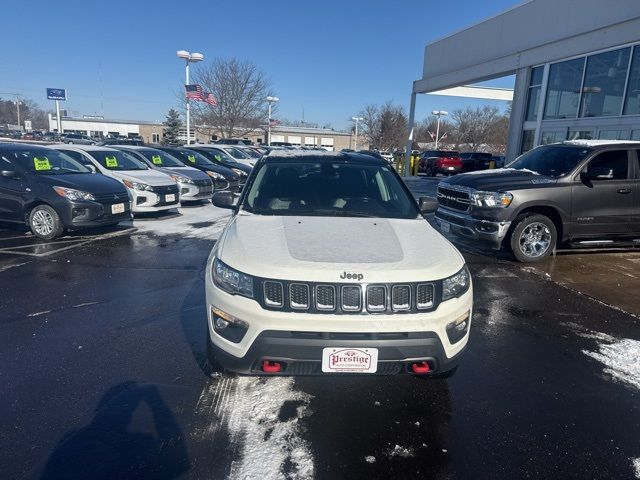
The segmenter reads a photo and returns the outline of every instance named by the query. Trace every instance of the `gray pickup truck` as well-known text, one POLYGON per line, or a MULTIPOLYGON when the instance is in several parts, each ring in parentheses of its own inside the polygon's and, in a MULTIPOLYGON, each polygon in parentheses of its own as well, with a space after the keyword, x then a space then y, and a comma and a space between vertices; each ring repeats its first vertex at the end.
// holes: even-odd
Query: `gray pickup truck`
POLYGON ((509 248, 521 262, 537 262, 551 254, 560 243, 570 246, 640 246, 640 141, 571 141, 538 147, 519 157, 506 168, 473 172, 454 176, 442 181, 438 187, 438 207, 436 219, 442 231, 483 242, 496 249, 509 248))

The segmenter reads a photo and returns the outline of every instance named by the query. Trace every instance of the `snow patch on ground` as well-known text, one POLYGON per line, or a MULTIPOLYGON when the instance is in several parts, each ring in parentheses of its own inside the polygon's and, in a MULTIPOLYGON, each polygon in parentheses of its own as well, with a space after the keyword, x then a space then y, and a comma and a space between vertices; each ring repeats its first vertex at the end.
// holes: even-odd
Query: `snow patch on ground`
POLYGON ((635 475, 637 479, 640 479, 640 458, 635 458, 637 459, 632 459, 632 463, 635 471, 635 475))
POLYGON ((578 324, 571 322, 564 322, 562 325, 571 329, 574 333, 583 338, 593 339, 597 342, 597 351, 581 350, 584 354, 591 357, 605 365, 604 372, 609 375, 614 379, 636 388, 640 390, 640 341, 631 339, 619 339, 607 334, 587 329, 578 324))
POLYGON ((240 459, 232 464, 230 477, 241 480, 274 478, 309 479, 314 477, 314 466, 313 457, 308 445, 302 437, 302 430, 299 419, 310 414, 309 403, 312 397, 306 393, 295 390, 293 378, 279 378, 239 377, 235 387, 234 398, 227 406, 229 415, 228 426, 232 441, 241 447, 240 459))
POLYGON ((133 224, 140 232, 154 234, 159 236, 178 235, 184 238, 195 238, 207 240, 216 240, 227 223, 230 216, 230 210, 217 208, 208 203, 197 206, 192 206, 178 209, 176 214, 161 214, 157 218, 148 214, 143 218, 135 219, 133 224))
POLYGON ((394 449, 389 449, 387 452, 387 456, 391 458, 397 456, 403 458, 407 458, 414 457, 415 454, 413 448, 409 447, 403 447, 399 445, 395 445, 394 449))

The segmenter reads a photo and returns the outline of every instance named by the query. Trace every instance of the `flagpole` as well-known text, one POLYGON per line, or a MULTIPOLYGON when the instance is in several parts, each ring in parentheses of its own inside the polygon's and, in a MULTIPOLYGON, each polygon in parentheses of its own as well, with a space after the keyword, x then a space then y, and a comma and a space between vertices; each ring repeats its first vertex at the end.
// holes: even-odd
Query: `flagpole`
MULTIPOLYGON (((186 102, 186 121, 187 131, 186 135, 187 141, 187 145, 190 145, 190 100, 188 96, 187 95, 186 102)), ((186 60, 186 81, 185 85, 189 85, 189 60, 186 60)))

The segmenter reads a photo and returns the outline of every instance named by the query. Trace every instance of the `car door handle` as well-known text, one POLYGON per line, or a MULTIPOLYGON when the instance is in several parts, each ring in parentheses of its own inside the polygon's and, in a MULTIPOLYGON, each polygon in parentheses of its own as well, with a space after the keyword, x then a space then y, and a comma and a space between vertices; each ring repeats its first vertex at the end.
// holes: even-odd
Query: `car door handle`
POLYGON ((616 193, 623 194, 628 194, 632 192, 630 189, 620 189, 616 191, 618 192, 616 193))

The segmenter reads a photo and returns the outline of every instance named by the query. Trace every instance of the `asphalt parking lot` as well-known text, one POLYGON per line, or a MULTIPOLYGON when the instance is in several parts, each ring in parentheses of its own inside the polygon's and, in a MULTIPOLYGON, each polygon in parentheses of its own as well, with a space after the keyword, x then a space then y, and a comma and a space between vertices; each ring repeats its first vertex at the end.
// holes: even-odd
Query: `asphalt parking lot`
MULTIPOLYGON (((206 366, 204 272, 207 256, 226 220, 226 213, 207 204, 105 230, 84 232, 51 242, 36 241, 24 230, 0 227, 0 404, 0 454, 4 479, 92 478, 475 478, 640 478, 640 329, 631 307, 588 293, 623 265, 634 278, 640 271, 638 252, 613 253, 609 274, 598 277, 581 257, 607 262, 611 254, 560 255, 547 265, 532 267, 460 244, 474 278, 475 306, 469 350, 456 375, 448 381, 403 377, 334 377, 258 378, 227 375, 210 377, 206 366), (587 282, 581 268, 593 273, 594 281, 587 282)), ((419 178, 410 184, 416 194, 434 192, 435 182, 419 178)), ((632 297, 634 282, 619 287, 632 297)))

